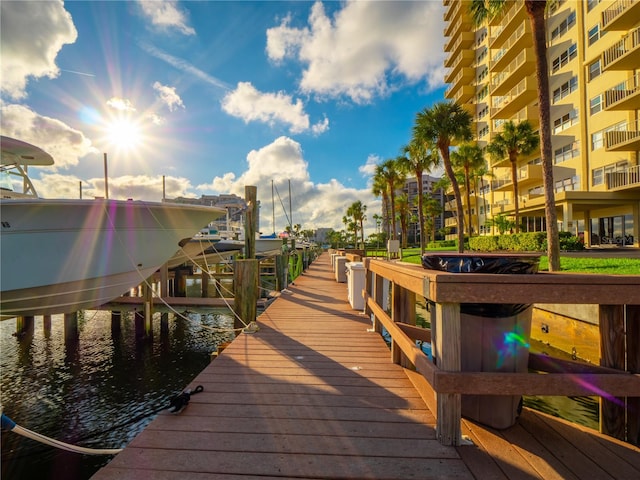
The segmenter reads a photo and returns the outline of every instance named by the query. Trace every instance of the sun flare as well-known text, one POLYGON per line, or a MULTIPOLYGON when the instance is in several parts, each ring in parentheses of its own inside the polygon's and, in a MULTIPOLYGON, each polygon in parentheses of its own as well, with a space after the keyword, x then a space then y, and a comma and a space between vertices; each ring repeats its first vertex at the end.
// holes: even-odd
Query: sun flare
POLYGON ((117 119, 110 123, 107 128, 107 139, 109 143, 121 149, 128 150, 138 147, 142 141, 142 133, 140 125, 129 119, 117 119))

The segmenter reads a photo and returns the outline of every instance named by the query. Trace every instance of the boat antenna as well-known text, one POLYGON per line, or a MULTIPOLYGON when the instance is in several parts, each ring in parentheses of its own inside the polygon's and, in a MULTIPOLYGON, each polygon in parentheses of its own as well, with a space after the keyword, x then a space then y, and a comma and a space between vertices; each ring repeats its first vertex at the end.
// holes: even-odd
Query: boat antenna
POLYGON ((293 233, 293 226, 292 209, 292 205, 291 188, 291 184, 290 179, 288 179, 289 195, 289 216, 290 228, 293 233))
POLYGON ((274 182, 273 179, 271 183, 272 189, 272 226, 273 232, 275 235, 276 230, 275 229, 275 212, 274 193, 274 182))
POLYGON ((105 199, 109 199, 108 179, 107 160, 107 155, 106 151, 103 155, 104 161, 104 178, 105 186, 104 184, 105 194, 105 199))

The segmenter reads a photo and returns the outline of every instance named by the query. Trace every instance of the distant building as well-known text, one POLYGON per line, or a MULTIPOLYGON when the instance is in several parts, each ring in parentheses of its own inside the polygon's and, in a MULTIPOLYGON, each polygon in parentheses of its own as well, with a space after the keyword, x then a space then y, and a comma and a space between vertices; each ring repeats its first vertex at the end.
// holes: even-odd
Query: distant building
MULTIPOLYGON (((435 228, 436 232, 441 232, 445 222, 446 214, 451 215, 451 213, 444 211, 445 200, 445 196, 442 190, 433 186, 441 179, 438 177, 434 177, 424 174, 422 178, 423 188, 423 195, 437 199, 442 208, 442 213, 435 218, 435 228)), ((402 191, 407 194, 408 200, 411 207, 412 213, 418 219, 418 208, 417 204, 418 188, 418 182, 416 176, 406 178, 402 191)), ((409 222, 408 235, 408 244, 420 244, 419 233, 419 222, 409 222)), ((431 232, 426 232, 428 236, 431 232)))
MULTIPOLYGON (((199 198, 178 197, 174 199, 167 199, 166 202, 185 204, 211 206, 226 209, 228 213, 227 218, 222 218, 214 222, 214 226, 221 230, 225 230, 227 220, 232 224, 241 225, 244 221, 244 213, 246 209, 246 203, 244 199, 234 194, 223 194, 219 195, 203 195, 199 198)), ((259 217, 258 224, 259 226, 259 217)))
POLYGON ((314 235, 310 240, 314 242, 319 245, 322 245, 330 242, 328 237, 329 233, 333 231, 333 229, 329 228, 319 228, 315 230, 314 235))

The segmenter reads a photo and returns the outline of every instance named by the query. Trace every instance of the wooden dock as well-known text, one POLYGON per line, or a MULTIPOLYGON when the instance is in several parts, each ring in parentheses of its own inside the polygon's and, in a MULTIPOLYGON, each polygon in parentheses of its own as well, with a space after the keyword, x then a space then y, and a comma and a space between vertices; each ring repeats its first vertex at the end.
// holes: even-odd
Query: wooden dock
POLYGON ((435 437, 434 396, 423 377, 392 362, 388 346, 373 329, 369 319, 348 305, 346 284, 335 282, 328 254, 324 254, 258 317, 259 332, 239 335, 189 386, 203 385, 205 391, 193 396, 185 411, 177 415, 162 413, 106 466, 95 474, 94 479, 273 479, 280 478, 399 479, 461 478, 472 479, 640 479, 640 449, 631 445, 547 415, 526 409, 516 425, 500 432, 463 419, 462 430, 474 444, 444 447, 435 437))

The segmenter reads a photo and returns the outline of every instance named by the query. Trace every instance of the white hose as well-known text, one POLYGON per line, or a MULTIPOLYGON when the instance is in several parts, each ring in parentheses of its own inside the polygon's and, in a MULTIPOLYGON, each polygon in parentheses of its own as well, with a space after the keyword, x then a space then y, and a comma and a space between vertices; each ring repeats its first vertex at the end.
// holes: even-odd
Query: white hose
POLYGON ((122 449, 95 449, 77 446, 53 439, 27 429, 16 424, 11 431, 23 436, 48 445, 61 449, 72 452, 90 455, 114 455, 122 451, 122 449))

